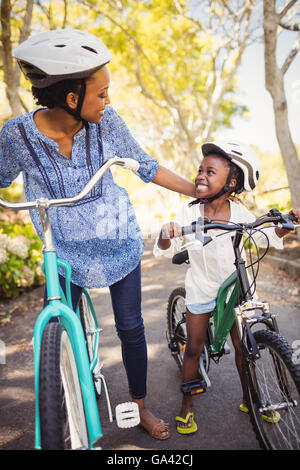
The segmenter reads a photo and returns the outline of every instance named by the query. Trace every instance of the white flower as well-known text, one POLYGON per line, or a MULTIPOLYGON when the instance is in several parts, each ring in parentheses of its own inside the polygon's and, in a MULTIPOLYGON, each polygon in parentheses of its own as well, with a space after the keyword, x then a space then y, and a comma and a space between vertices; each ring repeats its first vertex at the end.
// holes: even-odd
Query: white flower
POLYGON ((24 265, 22 268, 23 276, 20 280, 20 286, 23 287, 29 287, 33 285, 34 281, 34 274, 32 270, 27 266, 24 265))
POLYGON ((0 248, 5 249, 7 248, 8 243, 10 239, 9 239, 8 235, 4 234, 5 233, 0 233, 0 248))
POLYGON ((27 258, 30 244, 31 244, 30 240, 25 237, 21 235, 9 240, 7 248, 9 252, 10 252, 23 259, 27 258))
POLYGON ((40 285, 44 284, 45 280, 45 276, 42 270, 41 266, 38 266, 36 269, 35 274, 36 272, 36 279, 38 284, 40 285))
POLYGON ((8 258, 7 253, 5 249, 0 247, 0 264, 2 264, 6 262, 8 258))

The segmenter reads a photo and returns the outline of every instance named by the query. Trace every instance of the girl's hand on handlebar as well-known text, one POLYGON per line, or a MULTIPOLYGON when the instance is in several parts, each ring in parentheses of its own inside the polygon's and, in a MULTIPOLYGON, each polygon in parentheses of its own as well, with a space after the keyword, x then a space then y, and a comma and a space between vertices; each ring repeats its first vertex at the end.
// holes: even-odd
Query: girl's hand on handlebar
POLYGON ((158 245, 159 248, 164 250, 169 248, 171 244, 171 239, 177 237, 179 237, 183 239, 181 228, 181 226, 173 222, 168 223, 163 225, 159 236, 158 245))
POLYGON ((162 227, 161 231, 161 235, 163 239, 170 239, 178 237, 182 237, 183 239, 182 235, 181 226, 176 223, 172 222, 165 224, 162 227))

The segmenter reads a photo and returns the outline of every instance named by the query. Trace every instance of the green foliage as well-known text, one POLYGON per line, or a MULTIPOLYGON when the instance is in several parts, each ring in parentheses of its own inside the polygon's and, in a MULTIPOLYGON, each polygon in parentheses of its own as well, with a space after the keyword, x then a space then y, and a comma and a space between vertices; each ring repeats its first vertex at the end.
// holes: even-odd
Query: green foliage
POLYGON ((13 224, 1 221, 0 224, 0 298, 9 298, 18 296, 24 289, 42 284, 44 281, 41 269, 42 256, 41 255, 42 242, 34 232, 32 225, 28 223, 22 225, 18 224, 13 224))
POLYGON ((10 188, 0 188, 0 198, 3 199, 8 202, 19 202, 21 199, 23 192, 23 185, 15 181, 8 187, 10 188))
MULTIPOLYGON (((35 232, 34 228, 27 214, 17 213, 0 209, 0 299, 7 298, 17 297, 24 289, 40 285, 44 283, 44 277, 41 270, 42 257, 41 252, 42 246, 42 242, 35 232)), ((14 182, 10 188, 0 189, 0 197, 8 201, 15 201, 20 199, 22 194, 22 186, 14 182)))

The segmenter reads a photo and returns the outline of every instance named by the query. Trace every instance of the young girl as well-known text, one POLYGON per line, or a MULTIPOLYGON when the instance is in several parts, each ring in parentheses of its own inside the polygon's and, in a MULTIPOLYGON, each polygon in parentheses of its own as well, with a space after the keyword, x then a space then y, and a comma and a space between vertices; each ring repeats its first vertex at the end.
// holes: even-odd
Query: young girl
MULTIPOLYGON (((115 156, 133 158, 140 162, 139 176, 145 182, 151 182, 193 197, 195 193, 194 185, 159 165, 157 161, 141 149, 120 117, 109 104, 109 74, 105 65, 111 60, 111 54, 101 40, 83 31, 67 29, 45 32, 34 36, 17 47, 13 53, 26 77, 32 83, 32 93, 41 108, 5 123, 0 134, 0 187, 7 187, 22 171, 26 196, 29 201, 39 198, 62 198, 71 197, 79 193, 105 161, 115 156)), ((75 206, 50 209, 53 238, 58 257, 67 260, 72 268, 72 298, 74 309, 78 306, 83 287, 94 288, 109 286, 117 331, 121 341, 123 358, 132 399, 138 403, 142 427, 157 439, 167 439, 170 435, 168 425, 151 413, 146 406, 147 351, 141 307, 141 277, 140 262, 144 247, 144 241, 126 190, 116 185, 109 170, 86 198, 75 206), (109 231, 112 226, 116 228, 116 233, 112 235, 109 231)), ((42 237, 41 227, 37 213, 33 210, 31 217, 38 233, 42 237)), ((64 289, 63 271, 60 277, 61 284, 64 289)))
MULTIPOLYGON (((183 240, 180 227, 189 225, 203 215, 210 219, 217 219, 224 222, 243 223, 251 222, 256 219, 243 204, 235 202, 228 197, 233 193, 253 190, 257 183, 260 171, 260 164, 256 153, 248 146, 235 142, 204 143, 202 150, 204 158, 200 166, 195 182, 196 193, 198 199, 187 205, 183 206, 172 222, 164 225, 154 247, 154 255, 172 257, 176 251, 180 250, 183 240)), ((185 281, 186 293, 186 309, 187 343, 183 362, 182 377, 182 390, 184 394, 180 412, 176 419, 178 432, 182 434, 189 434, 197 431, 197 425, 194 419, 192 395, 187 388, 188 382, 198 377, 198 369, 199 359, 204 349, 207 327, 209 318, 216 305, 216 298, 218 290, 223 281, 234 271, 234 255, 230 233, 216 238, 206 246, 193 246, 188 249, 190 267, 187 272, 185 281)), ((231 337, 235 351, 235 360, 240 379, 242 374, 242 358, 237 329, 235 323, 231 331, 231 337)), ((282 237, 289 232, 281 228, 269 229, 267 233, 270 243, 277 249, 282 248, 282 237)), ((281 416, 277 413, 263 415, 264 419, 271 422, 277 422, 281 416)), ((266 243, 266 238, 259 233, 255 238, 257 244, 263 247, 266 243)), ((248 412, 244 395, 240 407, 241 411, 248 412)), ((186 241, 195 240, 195 234, 186 236, 186 241)), ((300 220, 300 210, 291 212, 300 220)), ((222 233, 220 230, 211 232, 222 233)))

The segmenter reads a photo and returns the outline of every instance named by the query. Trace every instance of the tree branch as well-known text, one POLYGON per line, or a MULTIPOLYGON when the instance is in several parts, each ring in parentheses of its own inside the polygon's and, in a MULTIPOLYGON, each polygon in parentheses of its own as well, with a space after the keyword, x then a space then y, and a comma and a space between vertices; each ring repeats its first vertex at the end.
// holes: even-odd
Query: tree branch
POLYGON ((27 0, 25 12, 23 18, 23 24, 20 31, 19 43, 21 43, 28 39, 31 31, 31 23, 33 8, 33 0, 27 0))
POLYGON ((278 15, 280 21, 293 6, 297 1, 298 0, 290 0, 280 13, 278 15))
POLYGON ((161 108, 165 109, 169 109, 168 108, 165 103, 159 100, 152 94, 149 91, 146 87, 143 81, 138 63, 137 62, 136 71, 137 72, 135 72, 138 83, 144 96, 151 100, 158 106, 161 108))
POLYGON ((300 24, 297 24, 289 25, 282 22, 279 22, 279 25, 284 29, 292 31, 300 31, 300 24))
POLYGON ((64 16, 62 25, 62 29, 65 29, 67 24, 68 8, 68 0, 64 0, 64 16))
POLYGON ((290 66, 292 62, 296 56, 300 49, 300 33, 299 33, 295 42, 292 48, 281 69, 282 74, 284 75, 290 66))

